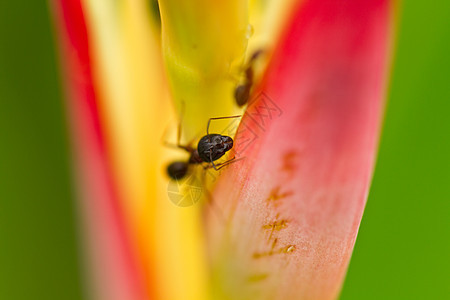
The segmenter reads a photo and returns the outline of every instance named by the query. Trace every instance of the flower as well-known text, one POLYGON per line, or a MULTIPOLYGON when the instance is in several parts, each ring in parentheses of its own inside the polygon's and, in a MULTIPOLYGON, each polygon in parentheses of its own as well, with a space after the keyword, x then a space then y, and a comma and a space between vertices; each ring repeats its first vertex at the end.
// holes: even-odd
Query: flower
POLYGON ((201 0, 189 1, 159 1, 161 24, 144 1, 72 0, 54 1, 52 3, 57 21, 74 145, 75 162, 80 193, 80 205, 91 284, 91 298, 100 299, 335 299, 339 293, 357 233, 369 187, 381 121, 389 55, 390 2, 386 0, 371 1, 351 0, 344 4, 329 0, 249 2, 232 0, 221 3, 201 0), (263 47, 264 57, 257 70, 262 82, 253 89, 252 96, 235 138, 235 155, 238 159, 227 167, 211 191, 211 205, 182 208, 173 205, 167 198, 168 177, 163 172, 167 162, 183 155, 165 148, 160 141, 170 120, 182 119, 182 142, 188 142, 205 129, 206 120, 214 116, 230 116, 242 110, 233 103, 233 90, 243 75, 242 68, 253 52, 263 47), (178 118, 174 117, 170 108, 171 98, 178 109, 178 118), (217 218, 217 208, 223 213, 224 218, 217 218))

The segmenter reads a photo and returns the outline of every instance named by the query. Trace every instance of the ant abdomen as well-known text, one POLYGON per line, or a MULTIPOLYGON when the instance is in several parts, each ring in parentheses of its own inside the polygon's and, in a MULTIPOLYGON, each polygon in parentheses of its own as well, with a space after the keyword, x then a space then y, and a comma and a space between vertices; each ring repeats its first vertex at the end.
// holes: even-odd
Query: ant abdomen
POLYGON ((188 167, 189 167, 188 163, 181 161, 176 161, 169 164, 169 166, 167 168, 167 173, 170 178, 176 180, 180 180, 185 177, 188 171, 188 167))
POLYGON ((253 65, 255 61, 260 55, 264 53, 264 51, 260 49, 253 54, 250 59, 245 70, 245 80, 236 87, 234 91, 234 96, 236 103, 239 107, 246 105, 249 102, 253 85, 254 85, 254 74, 253 65))
POLYGON ((249 101, 251 88, 252 87, 251 84, 249 84, 245 83, 247 84, 242 84, 237 86, 235 90, 234 97, 238 106, 240 107, 245 105, 249 101))

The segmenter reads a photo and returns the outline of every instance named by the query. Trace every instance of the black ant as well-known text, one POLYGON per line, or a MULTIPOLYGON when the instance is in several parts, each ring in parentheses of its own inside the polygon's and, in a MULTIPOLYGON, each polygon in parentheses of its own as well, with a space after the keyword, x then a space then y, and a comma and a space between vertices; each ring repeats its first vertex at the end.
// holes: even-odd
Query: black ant
POLYGON ((217 134, 209 134, 209 127, 212 120, 235 118, 242 117, 240 115, 236 116, 222 117, 211 118, 208 120, 206 134, 199 141, 196 149, 189 145, 180 145, 181 127, 181 122, 179 123, 178 132, 178 140, 176 145, 168 144, 182 149, 190 153, 189 161, 176 161, 171 163, 167 168, 168 176, 173 179, 180 180, 187 174, 189 165, 194 165, 204 163, 211 163, 211 165, 215 170, 219 170, 233 161, 234 157, 228 161, 218 164, 213 163, 220 158, 233 147, 233 139, 229 136, 217 134))
POLYGON ((253 54, 250 59, 245 70, 245 81, 237 86, 234 92, 234 97, 238 106, 240 107, 243 106, 248 103, 250 96, 251 90, 253 86, 254 82, 254 75, 253 64, 256 59, 262 54, 265 52, 263 50, 259 50, 254 53, 253 54))

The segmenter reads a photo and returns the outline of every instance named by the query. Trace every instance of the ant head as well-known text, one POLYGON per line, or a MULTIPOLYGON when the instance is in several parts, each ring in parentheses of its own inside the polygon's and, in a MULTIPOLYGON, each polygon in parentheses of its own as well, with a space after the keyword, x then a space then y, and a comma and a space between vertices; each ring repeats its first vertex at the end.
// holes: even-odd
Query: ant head
POLYGON ((224 146, 225 151, 229 151, 233 146, 233 139, 231 137, 227 136, 221 136, 221 139, 224 146))
POLYGON ((179 180, 183 178, 184 178, 187 173, 188 169, 188 163, 180 161, 174 161, 176 162, 172 162, 167 168, 167 172, 168 176, 172 179, 179 180))
POLYGON ((233 141, 231 137, 227 136, 223 136, 219 134, 208 134, 201 139, 198 144, 197 150, 200 157, 204 162, 211 162, 216 160, 223 156, 223 155, 233 147, 233 141))

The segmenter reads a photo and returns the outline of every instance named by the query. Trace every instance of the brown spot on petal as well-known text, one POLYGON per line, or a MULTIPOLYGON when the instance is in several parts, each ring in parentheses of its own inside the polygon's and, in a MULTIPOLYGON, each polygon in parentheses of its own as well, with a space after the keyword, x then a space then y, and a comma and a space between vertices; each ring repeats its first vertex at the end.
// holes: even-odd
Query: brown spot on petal
POLYGON ((287 227, 288 223, 288 220, 284 219, 283 220, 275 221, 271 223, 267 224, 263 226, 263 229, 270 229, 278 231, 283 229, 287 227))
POLYGON ((299 154, 298 152, 294 150, 290 150, 285 153, 282 158, 282 162, 281 171, 288 173, 291 177, 294 174, 298 167, 298 163, 297 161, 299 154))
POLYGON ((292 195, 293 195, 293 193, 292 191, 288 191, 283 193, 280 192, 280 186, 276 186, 278 187, 273 188, 268 198, 267 197, 267 202, 272 202, 276 207, 278 203, 279 205, 280 200, 281 200, 292 195))
POLYGON ((248 282, 253 283, 262 281, 268 278, 269 276, 269 274, 267 273, 260 273, 262 274, 258 274, 250 275, 247 279, 248 282))

